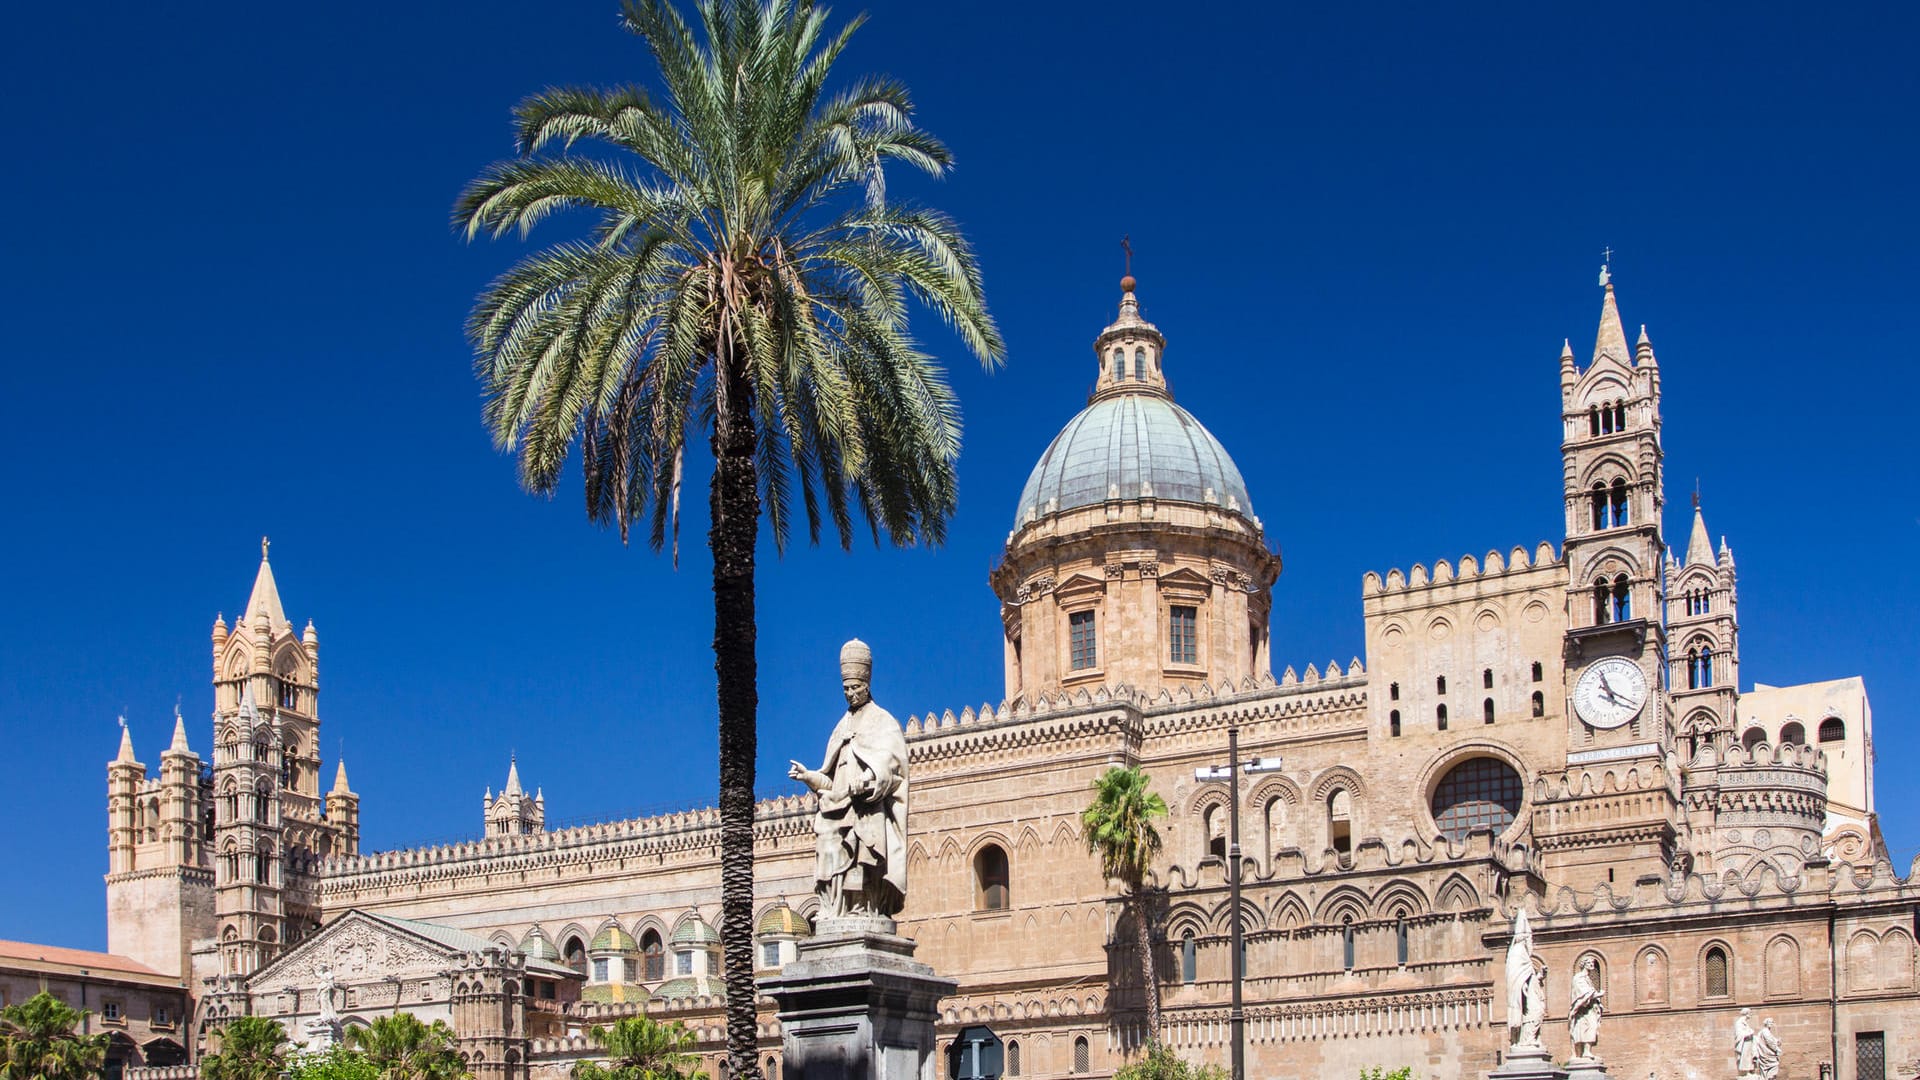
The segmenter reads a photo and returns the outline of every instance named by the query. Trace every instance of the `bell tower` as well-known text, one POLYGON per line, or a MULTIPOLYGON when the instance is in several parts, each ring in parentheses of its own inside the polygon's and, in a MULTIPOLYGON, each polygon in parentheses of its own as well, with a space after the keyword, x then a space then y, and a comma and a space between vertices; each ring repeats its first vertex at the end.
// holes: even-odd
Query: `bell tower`
POLYGON ((1604 751, 1623 757, 1660 757, 1671 739, 1666 702, 1662 515, 1664 509, 1659 368, 1644 326, 1634 349, 1628 349, 1609 271, 1602 268, 1603 305, 1592 361, 1581 371, 1568 344, 1561 357, 1563 488, 1566 517, 1565 559, 1569 574, 1568 621, 1564 657, 1572 691, 1567 712, 1571 751, 1604 751))
POLYGON ((1562 651, 1568 693, 1566 787, 1541 801, 1534 815, 1535 840, 1553 878, 1583 891, 1607 883, 1617 891, 1641 873, 1663 868, 1673 856, 1683 824, 1669 773, 1678 769, 1671 750, 1664 611, 1663 488, 1659 368, 1644 327, 1634 348, 1627 344, 1608 267, 1599 274, 1604 294, 1593 358, 1582 370, 1569 343, 1561 354, 1563 493, 1566 520, 1567 622, 1562 651))
MULTIPOLYGON (((329 821, 323 812, 320 785, 318 693, 318 634, 311 622, 298 634, 285 616, 264 538, 261 560, 248 602, 230 630, 218 617, 212 631, 215 699, 213 773, 215 828, 216 911, 223 975, 249 975, 320 925, 320 913, 310 874, 317 857, 352 851, 350 832, 329 821)), ((357 832, 357 800, 352 814, 357 832)))

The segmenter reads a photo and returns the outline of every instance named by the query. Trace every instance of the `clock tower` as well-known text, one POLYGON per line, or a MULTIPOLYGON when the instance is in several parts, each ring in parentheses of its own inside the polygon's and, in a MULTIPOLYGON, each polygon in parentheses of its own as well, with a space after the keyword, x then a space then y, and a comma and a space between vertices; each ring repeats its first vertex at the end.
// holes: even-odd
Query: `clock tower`
POLYGON ((1567 625, 1562 654, 1569 694, 1566 703, 1568 792, 1536 814, 1536 835, 1543 853, 1577 889, 1610 881, 1619 890, 1632 883, 1613 881, 1615 864, 1670 856, 1675 835, 1669 784, 1658 782, 1671 742, 1665 667, 1663 497, 1659 368, 1644 328, 1629 348, 1608 268, 1599 275, 1604 294, 1593 359, 1582 369, 1568 343, 1561 356, 1563 491, 1566 517, 1567 625))

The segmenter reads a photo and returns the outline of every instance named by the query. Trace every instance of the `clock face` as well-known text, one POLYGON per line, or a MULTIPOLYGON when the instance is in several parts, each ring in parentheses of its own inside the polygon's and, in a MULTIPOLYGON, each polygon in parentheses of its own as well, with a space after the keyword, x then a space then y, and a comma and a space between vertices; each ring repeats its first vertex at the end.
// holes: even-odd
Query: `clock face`
POLYGON ((1596 728, 1607 729, 1617 728, 1629 722, 1640 712, 1647 699, 1647 684, 1642 670, 1631 661, 1620 657, 1607 657, 1590 666, 1577 681, 1573 696, 1574 709, 1584 722, 1596 728))

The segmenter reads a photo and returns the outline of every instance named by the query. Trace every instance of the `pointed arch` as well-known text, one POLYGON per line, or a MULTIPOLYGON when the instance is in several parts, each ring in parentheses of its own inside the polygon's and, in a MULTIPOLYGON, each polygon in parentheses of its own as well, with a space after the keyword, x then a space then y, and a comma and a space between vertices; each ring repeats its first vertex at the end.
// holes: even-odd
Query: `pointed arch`
POLYGON ((1311 916, 1306 904, 1295 892, 1287 890, 1274 905, 1268 920, 1269 925, 1275 928, 1292 931, 1306 926, 1311 922, 1311 916))
POLYGON ((1478 891, 1464 875, 1455 871, 1444 881, 1437 894, 1436 910, 1448 912, 1462 912, 1476 910, 1484 906, 1479 896, 1478 891))
POLYGON ((1342 885, 1332 890, 1322 901, 1316 914, 1315 922, 1324 925, 1338 925, 1347 920, 1357 923, 1367 921, 1369 917, 1370 898, 1358 888, 1350 885, 1342 885))
POLYGON ((1372 906, 1373 917, 1377 919, 1391 919, 1397 916, 1411 917, 1425 914, 1429 909, 1426 898, 1417 886, 1407 881, 1393 881, 1382 887, 1375 895, 1372 906))
POLYGON ((1670 965, 1666 952, 1657 945, 1646 945, 1635 956, 1633 977, 1634 999, 1636 1006, 1661 1007, 1670 1000, 1670 965))
POLYGON ((1779 934, 1772 938, 1765 947, 1763 961, 1764 993, 1769 997, 1797 997, 1800 991, 1800 950, 1798 942, 1790 934, 1779 934))

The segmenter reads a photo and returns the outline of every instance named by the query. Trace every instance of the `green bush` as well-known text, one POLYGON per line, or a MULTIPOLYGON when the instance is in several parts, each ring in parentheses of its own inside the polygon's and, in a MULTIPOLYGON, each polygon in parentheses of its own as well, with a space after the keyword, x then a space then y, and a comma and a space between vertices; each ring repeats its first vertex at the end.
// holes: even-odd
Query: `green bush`
POLYGON ((1360 1072, 1360 1080, 1415 1080, 1414 1072, 1411 1067, 1403 1066, 1390 1072, 1381 1067, 1377 1066, 1369 1070, 1363 1068, 1360 1072))
POLYGON ((1143 1058, 1125 1066, 1115 1074, 1114 1080, 1228 1080, 1228 1070, 1218 1065, 1196 1066, 1179 1057, 1169 1048, 1163 1045, 1154 1045, 1143 1058))
POLYGON ((286 1080, 380 1080, 380 1069, 362 1053, 343 1045, 336 1045, 324 1051, 296 1055, 289 1062, 286 1080))

